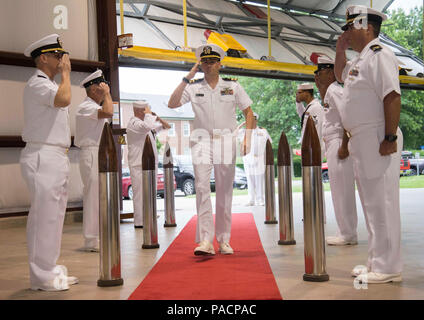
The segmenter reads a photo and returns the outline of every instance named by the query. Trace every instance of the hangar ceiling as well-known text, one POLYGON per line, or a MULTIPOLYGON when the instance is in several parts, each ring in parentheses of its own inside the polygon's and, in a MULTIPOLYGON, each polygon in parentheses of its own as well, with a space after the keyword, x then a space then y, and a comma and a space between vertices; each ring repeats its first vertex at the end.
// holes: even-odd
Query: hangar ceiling
MULTIPOLYGON (((183 0, 123 0, 123 17, 124 33, 133 33, 134 48, 121 50, 119 57, 120 66, 143 67, 188 70, 193 63, 191 50, 206 42, 205 29, 230 35, 247 50, 242 59, 238 58, 226 58, 228 63, 224 64, 223 73, 285 79, 312 80, 313 64, 310 59, 312 53, 323 53, 334 58, 337 38, 341 33, 340 26, 344 24, 346 8, 352 4, 362 4, 370 6, 370 1, 366 0, 270 0, 270 28, 268 28, 268 15, 267 0, 242 1, 238 0, 186 0, 186 29, 184 29, 184 11, 183 0)), ((423 73, 424 65, 423 61, 385 35, 383 26, 380 39, 385 45, 391 48, 400 61, 402 67, 410 69, 408 76, 415 76, 419 73, 423 73)), ((401 77, 401 85, 405 88, 424 89, 424 78, 401 77)), ((374 0, 371 7, 384 12, 394 0, 374 0)), ((122 33, 120 29, 120 0, 117 0, 117 16, 118 34, 122 33)), ((347 51, 348 58, 352 58, 356 53, 352 51, 347 51)))

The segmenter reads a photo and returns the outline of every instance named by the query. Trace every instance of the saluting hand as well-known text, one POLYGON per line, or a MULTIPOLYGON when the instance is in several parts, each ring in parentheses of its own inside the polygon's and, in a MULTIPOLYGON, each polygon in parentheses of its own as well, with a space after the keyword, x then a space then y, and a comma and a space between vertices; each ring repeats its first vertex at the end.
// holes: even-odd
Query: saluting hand
POLYGON ((343 32, 338 38, 336 45, 336 51, 344 51, 348 49, 349 47, 349 39, 347 34, 345 33, 347 32, 343 32))
POLYGON ((185 77, 189 80, 193 79, 195 75, 199 70, 199 67, 200 61, 197 61, 195 65, 192 68, 189 73, 189 74, 185 77))
POLYGON ((58 67, 61 73, 70 73, 71 71, 71 64, 69 56, 69 54, 64 54, 60 60, 58 67))

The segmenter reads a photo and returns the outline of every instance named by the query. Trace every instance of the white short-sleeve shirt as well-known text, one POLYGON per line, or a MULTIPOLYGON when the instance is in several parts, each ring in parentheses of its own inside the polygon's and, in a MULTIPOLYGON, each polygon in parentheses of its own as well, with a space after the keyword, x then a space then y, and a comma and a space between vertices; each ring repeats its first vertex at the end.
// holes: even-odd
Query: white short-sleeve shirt
POLYGON ((398 63, 397 59, 392 51, 380 43, 377 37, 368 43, 359 55, 345 66, 342 76, 344 83, 343 102, 341 105, 340 114, 344 128, 349 131, 364 125, 378 126, 384 124, 384 106, 383 101, 385 96, 391 92, 394 91, 400 94, 398 63))
POLYGON ((217 85, 213 90, 208 84, 206 80, 201 79, 187 85, 183 93, 180 103, 184 104, 190 101, 195 115, 193 126, 194 129, 205 129, 212 135, 215 128, 221 130, 228 129, 232 132, 236 129, 237 125, 236 114, 236 108, 243 110, 251 105, 252 101, 239 83, 232 80, 225 80, 220 77, 217 85))
POLYGON ((54 106, 54 101, 58 90, 58 86, 55 81, 50 80, 48 76, 42 71, 37 69, 33 76, 30 78, 25 87, 23 96, 24 114, 24 126, 22 134, 23 141, 30 143, 39 143, 59 146, 67 148, 71 145, 71 138, 68 107, 64 107, 58 108, 54 106))
POLYGON ((100 140, 104 125, 108 120, 105 118, 98 119, 98 111, 102 107, 89 97, 86 98, 78 107, 76 114, 76 128, 75 139, 74 144, 80 148, 84 147, 99 146, 100 140))
POLYGON ((333 137, 343 138, 344 129, 341 120, 339 109, 342 103, 343 93, 343 89, 337 82, 333 82, 328 88, 326 94, 325 94, 323 110, 324 110, 324 118, 322 130, 323 139, 326 142, 330 141, 333 137))
POLYGON ((150 114, 145 114, 144 120, 134 116, 130 118, 126 128, 128 144, 128 161, 130 166, 141 166, 142 162, 142 156, 144 148, 145 141, 147 136, 148 135, 153 145, 153 150, 155 155, 156 163, 158 161, 156 144, 155 143, 155 138, 153 135, 152 130, 157 130, 163 126, 157 119, 157 117, 150 114))

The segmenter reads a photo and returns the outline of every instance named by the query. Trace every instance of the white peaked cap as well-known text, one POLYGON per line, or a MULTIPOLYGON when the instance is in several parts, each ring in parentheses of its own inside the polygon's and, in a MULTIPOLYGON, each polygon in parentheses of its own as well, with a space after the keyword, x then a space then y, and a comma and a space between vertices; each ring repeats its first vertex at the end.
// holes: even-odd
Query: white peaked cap
POLYGON ((300 90, 313 90, 314 87, 313 86, 311 83, 303 83, 299 85, 298 85, 297 89, 300 90))
POLYGON ((65 52, 65 51, 62 47, 62 45, 58 34, 53 34, 46 36, 41 39, 34 42, 27 47, 24 52, 24 56, 31 57, 31 53, 36 50, 45 47, 45 52, 40 52, 36 55, 42 54, 40 53, 59 51, 65 52))
POLYGON ((363 5, 352 5, 347 8, 347 12, 345 12, 349 15, 360 14, 367 14, 379 16, 383 19, 381 20, 384 21, 387 19, 387 15, 379 11, 372 8, 367 7, 363 5))
POLYGON ((199 46, 196 50, 195 53, 197 60, 199 60, 203 57, 207 58, 208 57, 219 57, 221 61, 225 57, 225 53, 223 49, 219 46, 215 44, 210 43, 199 46))
POLYGON ((133 107, 136 108, 143 109, 150 105, 149 104, 148 102, 144 100, 140 100, 140 101, 133 102, 133 107))
POLYGON ((82 88, 83 88, 85 84, 93 80, 98 78, 103 77, 103 75, 102 70, 97 70, 91 74, 83 80, 81 81, 80 86, 82 88))
POLYGON ((334 60, 331 59, 327 57, 318 57, 318 64, 334 64, 334 60))

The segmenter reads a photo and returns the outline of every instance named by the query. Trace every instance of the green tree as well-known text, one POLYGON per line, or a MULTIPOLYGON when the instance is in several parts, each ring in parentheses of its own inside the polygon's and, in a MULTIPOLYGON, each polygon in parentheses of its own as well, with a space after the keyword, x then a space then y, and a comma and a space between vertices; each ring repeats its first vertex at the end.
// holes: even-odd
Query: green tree
MULTIPOLYGON (((383 25, 382 32, 407 49, 411 51, 418 57, 423 57, 423 7, 416 7, 407 14, 401 9, 393 10, 388 13, 388 19, 383 25)), ((402 107, 399 126, 402 130, 404 137, 404 149, 417 149, 424 144, 424 91, 412 90, 402 90, 402 94, 401 99, 402 103, 402 107)))
MULTIPOLYGON (((292 148, 298 148, 301 129, 300 126, 300 119, 296 111, 295 98, 298 82, 294 81, 270 79, 242 77, 238 80, 253 101, 252 110, 259 114, 258 126, 266 128, 271 137, 274 153, 278 149, 278 145, 281 133, 284 131, 292 148)), ((238 115, 238 121, 244 121, 240 111, 238 115)))

